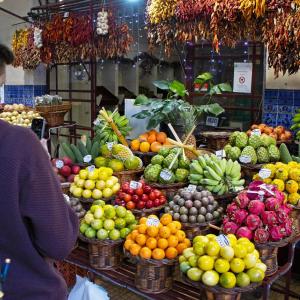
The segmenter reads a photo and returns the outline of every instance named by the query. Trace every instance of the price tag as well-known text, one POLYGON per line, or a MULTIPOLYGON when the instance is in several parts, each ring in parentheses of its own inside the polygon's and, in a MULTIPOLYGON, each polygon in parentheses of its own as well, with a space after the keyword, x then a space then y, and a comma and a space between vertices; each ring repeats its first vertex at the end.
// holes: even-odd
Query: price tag
POLYGON ((259 187, 272 195, 275 196, 275 193, 271 190, 272 186, 265 184, 260 185, 259 187))
POLYGON ((85 163, 87 163, 91 162, 92 158, 92 156, 90 155, 86 155, 83 159, 85 163))
POLYGON ((165 169, 166 170, 161 171, 160 176, 161 178, 167 181, 171 179, 172 178, 172 174, 169 170, 165 169))
POLYGON ((92 172, 97 168, 93 165, 92 165, 87 168, 88 170, 88 172, 92 172))
POLYGON ((216 240, 219 244, 221 247, 230 246, 230 243, 228 239, 225 235, 221 234, 222 235, 217 236, 216 240))
POLYGON ((115 143, 116 142, 111 142, 106 144, 109 151, 111 151, 113 146, 115 143))
POLYGON ((220 151, 216 151, 215 153, 218 158, 221 159, 227 156, 226 155, 226 154, 224 150, 218 150, 220 151))
POLYGON ((251 131, 251 136, 254 135, 261 136, 261 130, 259 129, 255 129, 251 131))
POLYGON ((260 170, 259 173, 259 177, 263 179, 266 179, 270 177, 271 173, 272 173, 270 169, 264 168, 260 170))
POLYGON ((252 194, 257 194, 259 196, 259 200, 262 201, 263 201, 265 193, 264 191, 254 191, 248 190, 247 193, 252 194))
POLYGON ((198 186, 190 184, 186 189, 188 192, 192 193, 196 191, 197 187, 198 186))
POLYGON ((146 222, 146 225, 149 226, 153 226, 158 227, 160 222, 158 219, 154 218, 148 218, 146 222))
POLYGON ((206 119, 206 125, 208 126, 217 127, 219 122, 219 118, 208 116, 206 119))
POLYGON ((95 126, 101 125, 100 124, 100 120, 98 118, 93 122, 95 126))
POLYGON ((235 192, 239 192, 245 189, 244 188, 243 186, 238 186, 240 187, 234 187, 233 190, 235 192))
POLYGON ((63 168, 64 164, 65 163, 61 160, 57 160, 55 164, 57 166, 55 167, 59 169, 63 168))
POLYGON ((130 188, 134 189, 134 190, 142 187, 142 184, 140 182, 134 181, 130 181, 130 188))
POLYGON ((240 156, 239 160, 242 164, 243 163, 247 164, 251 162, 251 157, 246 155, 241 155, 243 156, 240 156))

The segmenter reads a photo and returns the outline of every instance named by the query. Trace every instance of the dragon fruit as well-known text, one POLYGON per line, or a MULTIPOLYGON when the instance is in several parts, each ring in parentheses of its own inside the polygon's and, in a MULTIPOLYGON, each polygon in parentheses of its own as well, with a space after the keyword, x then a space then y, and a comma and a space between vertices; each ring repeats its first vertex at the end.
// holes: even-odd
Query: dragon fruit
POLYGON ((237 196, 235 200, 238 204, 241 209, 242 207, 242 209, 247 207, 250 201, 250 200, 247 195, 247 192, 243 191, 245 192, 242 192, 237 196))
POLYGON ((258 191, 260 190, 260 186, 265 183, 262 181, 254 181, 250 183, 248 188, 250 189, 248 190, 254 190, 258 191))
POLYGON ((259 200, 254 200, 250 201, 250 202, 248 206, 248 209, 251 214, 259 215, 263 212, 265 211, 265 207, 264 203, 259 200))
POLYGON ((232 220, 233 218, 235 222, 239 225, 241 225, 244 221, 248 215, 248 212, 246 210, 242 209, 237 209, 239 210, 236 210, 233 214, 232 220))
POLYGON ((244 226, 242 227, 241 227, 237 230, 236 235, 239 238, 244 237, 249 239, 250 240, 251 240, 253 235, 252 236, 252 232, 248 227, 244 226))
POLYGON ((225 234, 235 234, 237 230, 239 227, 238 225, 233 222, 228 222, 225 224, 223 224, 223 230, 225 234))
POLYGON ((292 210, 291 206, 286 204, 284 204, 280 206, 279 210, 281 211, 285 211, 288 216, 292 210))
POLYGON ((285 210, 279 210, 277 213, 277 219, 280 224, 282 224, 286 222, 289 218, 289 217, 285 210))
POLYGON ((258 228, 258 230, 257 228, 254 234, 254 241, 258 243, 266 243, 269 239, 270 234, 269 233, 266 229, 262 228, 258 228))
POLYGON ((285 233, 285 237, 287 237, 291 236, 293 229, 293 221, 291 219, 287 219, 283 225, 281 226, 284 227, 285 233))
POLYGON ((230 221, 229 217, 225 215, 223 218, 223 224, 225 224, 229 222, 230 221))
POLYGON ((275 195, 274 197, 278 199, 279 203, 281 204, 283 203, 285 198, 284 193, 276 189, 275 191, 275 195))
POLYGON ((239 209, 238 205, 234 202, 229 205, 227 207, 226 211, 228 215, 230 218, 234 216, 234 212, 239 209))
POLYGON ((248 228, 253 231, 254 230, 255 230, 262 225, 262 222, 258 215, 251 214, 247 216, 246 221, 247 222, 245 222, 248 228))
POLYGON ((276 213, 273 211, 264 211, 261 215, 262 221, 264 225, 273 226, 275 226, 277 223, 278 222, 276 213))
POLYGON ((285 229, 280 226, 275 226, 270 229, 269 230, 270 236, 272 241, 278 241, 282 239, 285 235, 285 229))
POLYGON ((280 200, 274 197, 269 197, 271 198, 267 198, 265 202, 265 206, 266 210, 271 211, 277 211, 279 209, 281 202, 280 204, 280 200))

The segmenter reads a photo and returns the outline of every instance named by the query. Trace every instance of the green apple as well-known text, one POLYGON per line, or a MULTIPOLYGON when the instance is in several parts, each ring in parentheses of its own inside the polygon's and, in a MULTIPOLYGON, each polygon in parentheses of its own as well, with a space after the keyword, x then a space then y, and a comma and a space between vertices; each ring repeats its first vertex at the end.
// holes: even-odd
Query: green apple
POLYGON ((115 227, 115 223, 114 221, 110 219, 106 219, 104 222, 104 229, 105 229, 109 231, 113 230, 115 227))

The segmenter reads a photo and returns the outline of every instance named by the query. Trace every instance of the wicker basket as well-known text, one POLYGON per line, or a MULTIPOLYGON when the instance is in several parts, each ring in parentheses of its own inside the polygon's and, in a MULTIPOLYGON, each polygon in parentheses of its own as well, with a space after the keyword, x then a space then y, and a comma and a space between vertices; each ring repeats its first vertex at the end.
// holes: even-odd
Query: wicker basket
POLYGON ((222 150, 228 142, 231 132, 225 131, 220 132, 216 131, 205 131, 200 134, 201 137, 202 135, 205 139, 207 143, 207 147, 214 150, 222 150))
POLYGON ((69 193, 70 188, 71 184, 72 183, 61 183, 61 188, 63 193, 68 195, 69 193))
POLYGON ((163 206, 156 207, 149 209, 137 210, 139 209, 133 209, 132 212, 137 218, 146 217, 150 216, 149 215, 157 214, 167 205, 161 205, 163 206))
POLYGON ((159 153, 153 152, 147 152, 133 151, 133 154, 139 157, 143 162, 144 166, 146 166, 150 164, 151 162, 152 157, 158 154, 159 153))
POLYGON ((119 181, 121 185, 126 182, 129 182, 133 180, 136 181, 138 181, 143 173, 144 169, 145 168, 140 168, 142 169, 135 170, 131 170, 119 172, 115 172, 113 175, 117 177, 118 177, 119 181))
POLYGON ((171 198, 176 194, 178 190, 187 186, 188 186, 188 183, 180 183, 166 184, 152 183, 146 182, 151 188, 160 190, 163 194, 164 193, 167 198, 171 198))
POLYGON ((79 233, 79 238, 84 242, 88 243, 89 259, 90 264, 94 269, 101 270, 107 270, 117 268, 121 263, 123 256, 122 248, 123 240, 111 241, 113 240, 104 240, 102 241, 94 239, 89 239, 79 233))
POLYGON ((173 280, 173 276, 177 260, 170 260, 166 259, 160 260, 148 259, 148 260, 137 257, 133 257, 129 252, 125 251, 125 255, 137 264, 137 269, 135 275, 135 282, 136 288, 145 293, 158 294, 166 292, 172 288, 173 280))
POLYGON ((220 220, 214 220, 210 222, 200 223, 190 224, 192 223, 182 223, 182 229, 186 234, 187 238, 191 240, 198 235, 206 235, 210 233, 215 233, 216 230, 210 227, 209 224, 218 226, 220 222, 220 220))
POLYGON ((291 216, 293 219, 293 224, 295 228, 295 233, 299 233, 300 231, 300 207, 298 207, 292 206, 292 209, 291 216))
POLYGON ((242 178, 245 178, 246 182, 250 183, 251 182, 253 181, 253 176, 259 172, 263 165, 264 164, 255 164, 255 165, 239 163, 241 164, 242 174, 242 178))

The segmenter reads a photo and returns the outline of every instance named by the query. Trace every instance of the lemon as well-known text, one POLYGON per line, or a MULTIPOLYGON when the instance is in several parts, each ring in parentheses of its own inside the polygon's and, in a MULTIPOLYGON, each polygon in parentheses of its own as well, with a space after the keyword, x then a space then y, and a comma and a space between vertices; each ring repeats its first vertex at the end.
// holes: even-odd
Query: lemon
POLYGON ((100 190, 103 190, 105 188, 105 184, 106 185, 104 180, 98 180, 96 183, 96 188, 100 190))
POLYGON ((225 272, 227 273, 223 273, 220 277, 220 285, 225 288, 234 288, 236 284, 236 276, 231 272, 225 272))
POLYGON ((93 180, 97 180, 98 178, 98 170, 97 169, 93 170, 93 171, 88 173, 88 179, 93 180))
POLYGON ((106 170, 100 171, 100 168, 99 171, 99 177, 98 175, 99 180, 101 180, 106 181, 109 177, 109 176, 106 170))
POLYGON ((86 180, 84 185, 85 189, 92 190, 95 188, 95 182, 92 180, 86 180))
POLYGON ((87 199, 91 198, 92 194, 92 191, 87 189, 82 192, 82 197, 86 199, 87 199))
POLYGON ((265 273, 267 269, 267 267, 264 263, 260 262, 258 262, 255 264, 255 268, 257 268, 261 270, 265 273))
POLYGON ((120 187, 121 189, 120 183, 116 182, 118 183, 115 183, 111 189, 112 189, 114 195, 115 194, 120 190, 120 187))
POLYGON ((227 237, 229 241, 231 246, 233 246, 237 243, 237 239, 235 235, 233 234, 228 234, 227 237))
POLYGON ((233 248, 229 246, 225 246, 220 249, 220 256, 229 261, 234 257, 234 252, 233 248))
POLYGON ((203 255, 205 256, 201 256, 198 260, 198 266, 201 270, 206 271, 212 270, 214 266, 214 259, 211 257, 207 255, 203 255))
POLYGON ((233 248, 235 256, 235 257, 240 258, 244 258, 247 254, 248 250, 247 252, 247 247, 243 244, 238 244, 233 247, 233 248))
POLYGON ((240 245, 244 245, 247 249, 247 253, 252 253, 255 249, 255 248, 254 244, 247 239, 248 240, 243 240, 237 243, 240 245))
POLYGON ((94 189, 92 193, 92 198, 96 200, 98 200, 102 198, 102 192, 98 189, 94 189))
POLYGON ((215 234, 207 234, 206 237, 211 241, 215 241, 217 237, 215 234))
POLYGON ((243 260, 239 258, 233 258, 231 262, 230 261, 230 266, 231 270, 235 273, 239 273, 244 271, 245 268, 245 264, 243 260))
POLYGON ((248 243, 249 241, 250 240, 244 237, 240 238, 237 240, 238 245, 240 243, 248 243))
POLYGON ((76 187, 75 189, 74 187, 73 194, 74 196, 78 198, 79 198, 83 195, 82 194, 83 191, 81 187, 76 187))
POLYGON ((191 267, 196 267, 197 265, 198 260, 198 256, 194 255, 192 256, 190 256, 188 260, 188 262, 191 267))
POLYGON ((193 244, 193 249, 194 253, 200 256, 204 255, 205 253, 204 244, 201 242, 197 242, 193 244))
POLYGON ((79 173, 79 175, 80 179, 84 179, 84 180, 88 178, 88 171, 86 170, 81 170, 79 173))
POLYGON ((219 275, 216 271, 212 270, 208 271, 206 271, 202 276, 202 281, 205 285, 210 286, 214 286, 218 284, 219 280, 219 275))
POLYGON ((110 176, 108 179, 113 181, 114 184, 118 183, 119 181, 117 177, 115 176, 110 176))
POLYGON ((248 253, 244 258, 245 268, 248 269, 252 268, 256 265, 257 261, 257 257, 252 253, 248 253))
POLYGON ((219 244, 217 243, 219 242, 213 241, 212 240, 208 242, 205 247, 206 254, 210 256, 218 256, 219 253, 221 248, 219 244))
POLYGON ((265 273, 260 269, 256 268, 252 268, 247 271, 247 275, 249 276, 251 282, 260 282, 264 279, 265 275, 265 273))
POLYGON ((224 259, 220 258, 216 260, 214 265, 214 269, 219 273, 224 273, 229 271, 230 267, 230 265, 228 261, 224 259))
POLYGON ((105 188, 102 192, 104 198, 110 198, 112 196, 113 192, 110 188, 105 188))
POLYGON ((193 244, 200 242, 198 243, 201 243, 204 247, 209 241, 209 240, 207 236, 202 236, 203 235, 199 236, 196 236, 193 240, 193 244))
POLYGON ((187 260, 182 254, 179 258, 179 263, 186 262, 187 260))
POLYGON ((257 258, 259 260, 260 255, 258 251, 258 250, 255 249, 253 252, 253 253, 257 258))

